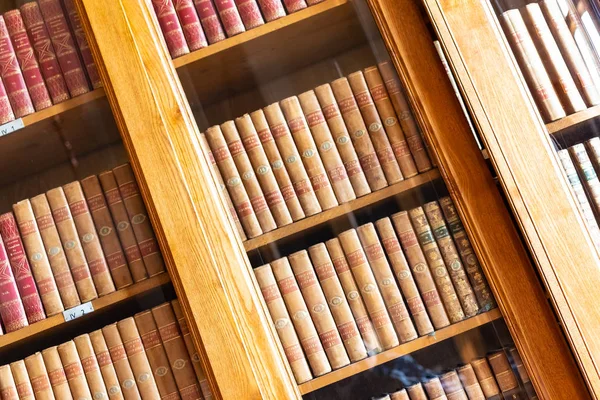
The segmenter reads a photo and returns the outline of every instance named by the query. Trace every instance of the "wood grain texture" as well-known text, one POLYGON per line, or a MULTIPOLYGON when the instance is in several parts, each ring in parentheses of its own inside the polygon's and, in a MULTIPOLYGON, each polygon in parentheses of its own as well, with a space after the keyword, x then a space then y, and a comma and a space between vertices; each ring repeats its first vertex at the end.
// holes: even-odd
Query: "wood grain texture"
POLYGON ((569 115, 566 117, 550 123, 546 124, 546 128, 549 134, 554 134, 558 133, 561 131, 575 126, 582 123, 587 122, 600 116, 600 105, 596 105, 579 112, 569 115))

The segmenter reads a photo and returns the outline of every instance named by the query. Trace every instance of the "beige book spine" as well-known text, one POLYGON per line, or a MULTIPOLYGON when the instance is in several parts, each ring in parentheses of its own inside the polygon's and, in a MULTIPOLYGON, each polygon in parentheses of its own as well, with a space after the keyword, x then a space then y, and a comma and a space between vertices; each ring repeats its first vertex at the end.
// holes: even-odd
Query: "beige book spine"
POLYGON ((35 400, 35 396, 26 367, 24 360, 20 360, 10 364, 11 373, 14 379, 19 400, 35 400))
POLYGON ((421 134, 402 89, 402 86, 392 64, 388 61, 378 64, 379 69, 393 106, 400 121, 401 126, 405 134, 408 145, 416 165, 419 172, 424 172, 432 168, 432 164, 425 148, 421 134))
POLYGON ((293 222, 290 212, 287 207, 268 159, 266 155, 250 115, 246 114, 243 116, 235 119, 235 123, 238 129, 240 138, 247 155, 261 188, 270 211, 278 227, 284 226, 293 222))
POLYGON ((310 179, 311 184, 322 210, 326 210, 337 206, 338 202, 328 177, 327 172, 320 157, 306 120, 303 114, 298 98, 294 96, 280 101, 280 106, 287 122, 290 131, 306 171, 310 179))
POLYGON ((482 358, 470 362, 477 378, 479 384, 486 398, 490 399, 489 398, 500 395, 500 389, 499 389, 491 369, 486 358, 482 358))
POLYGON ((395 331, 394 326, 386 308, 384 300, 378 288, 377 282, 372 270, 370 267, 356 231, 352 229, 339 234, 338 238, 342 247, 351 270, 366 306, 382 347, 386 350, 399 345, 399 341, 395 331))
POLYGON ((420 336, 426 335, 434 331, 434 329, 411 272, 407 261, 404 255, 390 219, 384 218, 379 220, 375 223, 384 249, 400 287, 414 321, 417 330, 420 336))
POLYGON ((516 391, 520 391, 519 387, 519 383, 512 369, 509 361, 504 351, 499 351, 487 357, 492 370, 495 376, 498 386, 504 395, 516 391))
POLYGON ((482 390, 474 371, 472 366, 469 363, 463 366, 458 368, 457 371, 460 380, 469 400, 485 400, 486 398, 482 390))
POLYGON ((257 178, 253 170, 251 163, 243 145, 235 124, 233 121, 228 121, 220 125, 222 133, 230 153, 238 172, 257 218, 263 233, 271 231, 277 228, 276 223, 271 213, 257 178))
POLYGON ((584 144, 580 143, 568 148, 569 153, 578 172, 582 183, 587 193, 592 207, 595 211, 597 216, 600 215, 600 182, 585 148, 584 144))
POLYGON ((418 288, 433 325, 436 329, 440 329, 449 325, 450 321, 446 312, 435 283, 434 279, 428 266, 426 258, 420 246, 415 232, 412 226, 407 211, 402 211, 391 216, 391 219, 418 288))
MULTIPOLYGON (((121 389, 119 379, 109 351, 109 349, 104 337, 102 330, 97 330, 89 333, 89 336, 97 362, 101 372, 103 381, 108 393, 109 398, 112 400, 120 400, 124 399, 124 395, 121 389)), ((137 398, 134 395, 133 398, 137 398)))
POLYGON ((440 376, 440 381, 448 400, 470 400, 467 395, 462 385, 458 375, 456 371, 451 371, 440 376))
POLYGON ((19 400, 16 384, 12 375, 11 370, 9 365, 0 366, 0 397, 4 400, 19 400))
POLYGON ((366 349, 368 356, 381 352, 381 346, 368 312, 361 296, 360 291, 355 281, 340 243, 339 239, 335 238, 326 242, 326 246, 349 306, 356 323, 366 349))
POLYGON ((596 89, 600 88, 600 76, 597 56, 592 48, 590 41, 590 37, 586 34, 585 29, 580 23, 580 17, 576 15, 573 9, 569 7, 565 1, 561 0, 559 6, 564 16, 566 22, 589 71, 593 82, 596 89))
POLYGON ((408 178, 416 175, 419 173, 407 142, 406 138, 395 111, 380 73, 376 65, 364 69, 364 76, 370 93, 380 117, 394 154, 401 170, 403 177, 408 178))
MULTIPOLYGON (((116 323, 102 327, 102 333, 108 349, 119 384, 123 396, 125 400, 135 400, 142 399, 140 392, 137 386, 135 376, 128 360, 127 354, 116 323)), ((106 380, 105 383, 109 386, 106 380)))
POLYGON ((416 384, 408 387, 407 389, 408 395, 409 393, 410 400, 428 400, 428 398, 426 394, 422 384, 418 383, 416 384))
POLYGON ((394 326, 401 342, 405 342, 416 339, 418 335, 413 324, 399 288, 397 284, 390 266, 387 260, 373 224, 369 223, 361 226, 357 228, 357 233, 367 258, 377 282, 379 289, 394 326))
POLYGON ((25 358, 24 361, 34 394, 36 400, 53 400, 55 399, 50 382, 47 370, 41 353, 39 352, 25 358))
POLYGON ((57 347, 66 377, 74 399, 92 399, 92 396, 88 386, 81 362, 78 355, 76 347, 73 341, 69 341, 62 344, 57 347))
POLYGON ((82 248, 68 203, 62 188, 58 187, 47 192, 46 195, 56 227, 58 231, 68 263, 76 285, 81 302, 87 302, 98 297, 98 296, 86 258, 82 248))
POLYGON ((42 355, 54 395, 57 400, 73 400, 65 372, 56 346, 55 346, 42 350, 42 355))
POLYGON ((375 191, 388 186, 388 182, 376 153, 376 150, 368 133, 366 126, 347 78, 340 78, 330 83, 331 87, 348 131, 353 145, 371 190, 375 191))
POLYGON ((261 144, 261 148, 264 153, 272 171, 291 217, 293 221, 297 221, 305 217, 300 201, 294 189, 294 186, 291 180, 274 138, 263 110, 258 110, 250 113, 250 117, 254 126, 261 144))
POLYGON ((287 258, 281 258, 271 263, 271 267, 281 293, 287 308, 292 318, 293 324, 314 376, 320 376, 332 371, 328 361, 327 356, 319 339, 317 331, 310 316, 308 309, 300 291, 289 262, 287 258))
POLYGON ((410 400, 408 393, 405 388, 401 390, 397 391, 389 395, 391 400, 410 400))
POLYGON ((73 341, 75 345, 87 383, 93 399, 108 399, 108 393, 100 369, 97 358, 94 352, 93 346, 89 334, 85 334, 74 338, 73 341))
POLYGON ((423 385, 428 396, 429 400, 447 400, 445 393, 439 378, 436 377, 424 383, 423 385))
POLYGON ((298 99, 313 139, 326 171, 330 182, 336 197, 339 203, 344 203, 356 199, 355 193, 339 153, 320 106, 314 90, 310 90, 299 95, 298 99))
POLYGON ((27 256, 30 263, 32 272, 39 291, 43 306, 47 316, 55 315, 64 311, 64 307, 60 295, 43 243, 30 202, 26 199, 12 206, 27 256))

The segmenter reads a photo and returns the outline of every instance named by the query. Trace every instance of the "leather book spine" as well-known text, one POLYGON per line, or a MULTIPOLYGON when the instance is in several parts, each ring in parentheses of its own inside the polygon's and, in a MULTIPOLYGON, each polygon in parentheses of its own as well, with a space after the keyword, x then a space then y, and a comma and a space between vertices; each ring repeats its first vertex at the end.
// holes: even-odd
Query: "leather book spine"
POLYGON ((516 348, 510 348, 509 351, 514 363, 528 399, 531 400, 538 400, 538 398, 530 378, 528 373, 516 348))
POLYGON ((36 111, 52 106, 52 102, 37 61, 22 18, 19 9, 9 11, 4 14, 4 18, 6 25, 16 56, 19 65, 22 72, 25 83, 34 107, 36 111))
POLYGON ((169 52, 172 58, 176 58, 189 53, 190 51, 185 36, 172 0, 152 0, 152 4, 154 9, 169 52))
POLYGON ((336 273, 361 336, 368 355, 372 355, 381 352, 381 346, 371 320, 367 309, 360 294, 360 291, 355 281, 341 245, 339 239, 335 238, 326 242, 326 246, 336 273))
POLYGON ((20 232, 23 246, 28 259, 29 259, 32 272, 36 282, 44 309, 47 316, 51 316, 64 311, 64 307, 59 292, 43 243, 35 218, 31 205, 28 199, 13 205, 14 216, 20 232))
POLYGON ((75 97, 90 91, 87 79, 75 47, 74 41, 72 36, 59 0, 38 0, 39 7, 48 31, 51 40, 56 50, 57 59, 64 76, 71 97, 75 97))
POLYGON ((314 91, 310 90, 299 95, 298 99, 315 143, 336 197, 339 203, 344 203, 357 199, 346 170, 336 146, 332 135, 314 91))
POLYGON ((281 0, 258 0, 258 3, 266 21, 269 22, 280 18, 285 16, 286 14, 283 4, 281 0))
POLYGON ((348 131, 355 150, 359 158, 360 164, 372 191, 378 190, 388 186, 388 182, 376 153, 376 150, 371 139, 355 98, 347 78, 340 78, 330 83, 331 87, 348 131))
POLYGON ((418 239, 409 219, 408 212, 402 211, 391 216, 391 219, 414 278, 432 323, 435 329, 440 329, 449 325, 450 321, 441 299, 431 272, 428 267, 427 260, 423 251, 419 245, 418 239))
POLYGON ((263 110, 258 110, 250 113, 250 117, 255 128, 262 147, 261 148, 265 155, 272 172, 276 180, 290 215, 293 221, 297 221, 305 217, 304 212, 289 175, 284 162, 280 154, 263 110))
POLYGON ((439 377, 441 383, 448 400, 470 400, 467 395, 462 385, 458 375, 456 371, 451 371, 444 374, 439 377))
POLYGON ((517 378, 512 369, 507 356, 504 351, 499 351, 487 357, 499 387, 504 397, 510 399, 521 400, 525 400, 525 396, 522 392, 517 378))
POLYGON ((260 9, 256 0, 235 0, 235 3, 246 30, 249 30, 264 24, 265 22, 261 14, 260 9))
MULTIPOLYGON (((238 129, 240 138, 252 167, 259 182, 267 204, 272 215, 278 227, 284 226, 293 222, 289 211, 287 207, 270 164, 261 143, 257 132, 250 116, 247 114, 242 117, 236 118, 235 123, 238 129)), ((239 156, 239 161, 242 165, 244 162, 243 157, 239 156)))
POLYGON ((0 368, 0 397, 4 400, 19 400, 19 396, 17 390, 16 384, 13 377, 11 372, 10 365, 2 365, 0 368))
POLYGON ((390 394, 389 395, 390 400, 410 400, 408 393, 406 390, 407 389, 403 389, 401 390, 400 390, 390 394))
POLYGON ((368 262, 358 236, 356 230, 352 229, 342 233, 338 236, 347 260, 360 292, 383 349, 386 350, 399 345, 399 340, 388 312, 383 298, 378 288, 377 282, 372 270, 368 262))
POLYGON ((384 249, 405 299, 415 324, 417 331, 420 336, 426 335, 432 333, 434 329, 411 272, 410 268, 401 248, 400 243, 396 235, 392 224, 390 218, 384 218, 379 220, 375 223, 384 249))
POLYGON ((76 347, 73 341, 69 341, 62 344, 57 347, 66 377, 74 399, 90 399, 92 398, 91 394, 76 347))
POLYGON ((320 285, 340 335, 351 362, 355 362, 367 357, 367 352, 349 305, 345 298, 344 291, 337 275, 332 261, 324 243, 320 243, 312 246, 308 249, 320 285))
POLYGON ((36 400, 53 400, 55 399, 50 382, 47 370, 41 353, 39 352, 25 358, 24 361, 34 394, 36 400))
POLYGON ((143 201, 130 164, 124 164, 113 169, 112 171, 118 185, 121 196, 127 212, 147 271, 150 277, 157 275, 165 271, 165 265, 151 224, 149 218, 148 213, 143 201))
POLYGON ((482 358, 470 362, 471 365, 474 371, 479 384, 484 394, 486 399, 500 399, 501 394, 489 364, 486 358, 482 358))
POLYGON ((29 325, 26 312, 22 301, 20 297, 16 281, 9 260, 4 243, 0 236, 0 317, 5 330, 7 333, 15 331, 29 325))
POLYGON ((431 161, 427 153, 421 134, 409 105, 403 92, 401 83, 392 65, 388 60, 377 65, 378 66, 382 77, 393 106, 400 121, 400 124, 405 135, 411 153, 413 157, 418 170, 421 173, 431 169, 432 165, 431 161))
MULTIPOLYGON (((311 183, 309 176, 301 160, 300 154, 292 136, 280 106, 277 102, 264 108, 264 113, 268 123, 270 131, 274 139, 287 171, 292 182, 293 188, 298 198, 303 210, 305 216, 310 216, 318 213, 322 211, 321 207, 311 183)), ((285 199, 285 190, 281 189, 285 199)))
POLYGON ((280 102, 280 106, 287 122, 290 131, 298 151, 301 156, 302 162, 309 177, 311 184, 322 210, 326 210, 337 206, 338 202, 327 175, 327 173, 320 157, 306 121, 303 114, 297 97, 293 96, 285 99, 280 102))
MULTIPOLYGON (((123 341, 121 337, 116 323, 102 327, 102 333, 118 380, 118 384, 121 389, 122 396, 126 400, 141 400, 140 391, 136 383, 136 379, 128 358, 123 341)), ((105 376, 105 383, 109 389, 110 395, 112 385, 107 382, 105 376)), ((95 349, 100 365, 102 364, 98 355, 98 351, 95 349)))
POLYGON ((65 372, 56 346, 55 346, 42 350, 42 355, 52 390, 57 400, 73 400, 65 372))
POLYGON ((407 387, 407 391, 411 400, 428 400, 428 398, 426 394, 422 384, 421 383, 417 383, 417 384, 407 387))
MULTIPOLYGON (((10 212, 0 215, 0 232, 19 293, 29 324, 37 322, 46 318, 42 301, 40 296, 46 296, 52 294, 57 288, 51 273, 47 276, 39 276, 37 282, 33 275, 29 262, 28 262, 13 213, 10 212)), ((51 308, 50 312, 55 311, 51 308)))
POLYGON ((600 215, 600 182, 594 168, 583 144, 580 143, 568 148, 569 153, 572 159, 589 199, 593 210, 595 211, 596 215, 600 215))
POLYGON ((486 398, 483 392, 473 368, 469 363, 465 365, 460 367, 456 370, 465 392, 470 400, 485 400, 486 398))
POLYGON ((116 227, 116 231, 124 251, 127 262, 134 282, 138 282, 147 279, 148 275, 141 252, 132 227, 130 223, 126 208, 120 193, 118 187, 114 174, 110 170, 102 173, 98 175, 108 206, 109 210, 116 227))
POLYGON ((12 109, 4 84, 0 79, 0 124, 4 124, 14 120, 15 116, 12 109))
POLYGON ((86 201, 98 235, 106 261, 116 288, 119 289, 129 286, 134 283, 130 271, 109 210, 97 176, 94 175, 84 179, 80 182, 85 196, 86 201))
POLYGON ((236 6, 234 0, 214 0, 214 3, 218 12, 227 36, 231 37, 246 31, 243 22, 236 6))
POLYGON ((283 0, 283 2, 288 13, 290 14, 308 7, 305 0, 283 0))
MULTIPOLYGON (((107 390, 109 399, 114 400, 122 400, 125 398, 120 386, 120 383, 106 342, 102 330, 97 330, 89 333, 89 336, 93 349, 102 377, 105 386, 107 390)), ((138 391, 134 391, 131 398, 139 398, 139 394, 135 395, 138 391)))
POLYGON ((19 400, 35 400, 35 396, 26 367, 24 360, 20 360, 10 364, 11 373, 14 379, 19 400))
POLYGON ((331 88, 330 84, 325 84, 315 88, 314 90, 324 117, 327 122, 330 132, 340 157, 342 161, 356 197, 360 197, 367 194, 372 193, 368 182, 362 168, 357 154, 352 142, 331 88))
POLYGON ((305 354, 314 376, 320 376, 332 371, 316 329, 311 318, 306 304, 298 286, 289 262, 287 258, 282 258, 272 262, 271 267, 280 291, 292 319, 293 324, 305 354))
POLYGON ((430 270, 442 299, 442 301, 445 307, 449 318, 452 323, 458 322, 464 319, 465 315, 445 264, 422 207, 418 207, 409 211, 409 216, 428 263, 430 270))
POLYGON ((195 9, 193 0, 174 0, 174 6, 182 26, 184 37, 191 52, 209 46, 201 24, 200 19, 195 9))
POLYGON ((424 388, 427 393, 429 400, 447 400, 445 393, 439 378, 435 377, 435 378, 423 383, 424 388))
POLYGON ((297 383, 300 384, 311 380, 312 376, 306 359, 303 353, 301 345, 287 310, 283 299, 281 293, 278 288, 276 280, 270 265, 268 264, 254 269, 255 275, 279 338, 297 383))
POLYGON ((93 399, 107 399, 109 396, 102 375, 98 361, 93 348, 92 342, 88 334, 84 334, 73 339, 87 383, 93 399))
POLYGON ((309 7, 310 6, 315 5, 320 3, 324 1, 325 0, 306 0, 306 1, 309 7))
POLYGON ((209 44, 213 44, 225 39, 226 36, 218 16, 212 0, 193 0, 198 14, 209 44))

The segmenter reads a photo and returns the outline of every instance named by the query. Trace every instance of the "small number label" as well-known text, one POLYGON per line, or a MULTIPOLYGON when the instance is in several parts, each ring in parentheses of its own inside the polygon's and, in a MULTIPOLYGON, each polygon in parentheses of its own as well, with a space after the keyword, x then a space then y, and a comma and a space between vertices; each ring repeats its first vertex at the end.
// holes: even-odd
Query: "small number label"
POLYGON ((72 308, 64 311, 63 314, 65 322, 67 322, 78 318, 95 311, 91 302, 86 303, 82 304, 72 308))
POLYGON ((8 135, 9 134, 14 132, 25 127, 22 119, 20 118, 0 126, 0 136, 8 135))

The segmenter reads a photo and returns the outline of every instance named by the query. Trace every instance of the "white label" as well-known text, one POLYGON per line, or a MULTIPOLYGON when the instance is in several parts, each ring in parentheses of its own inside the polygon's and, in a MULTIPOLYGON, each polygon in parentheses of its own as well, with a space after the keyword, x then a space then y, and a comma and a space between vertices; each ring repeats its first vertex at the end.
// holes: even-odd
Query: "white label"
POLYGON ((93 305, 90 301, 86 303, 82 304, 72 308, 64 311, 63 314, 65 322, 67 322, 83 316, 90 313, 94 311, 93 305))
POLYGON ((3 136, 11 133, 16 131, 17 130, 24 128, 24 124, 22 118, 20 118, 13 121, 12 121, 0 126, 0 136, 3 136))

